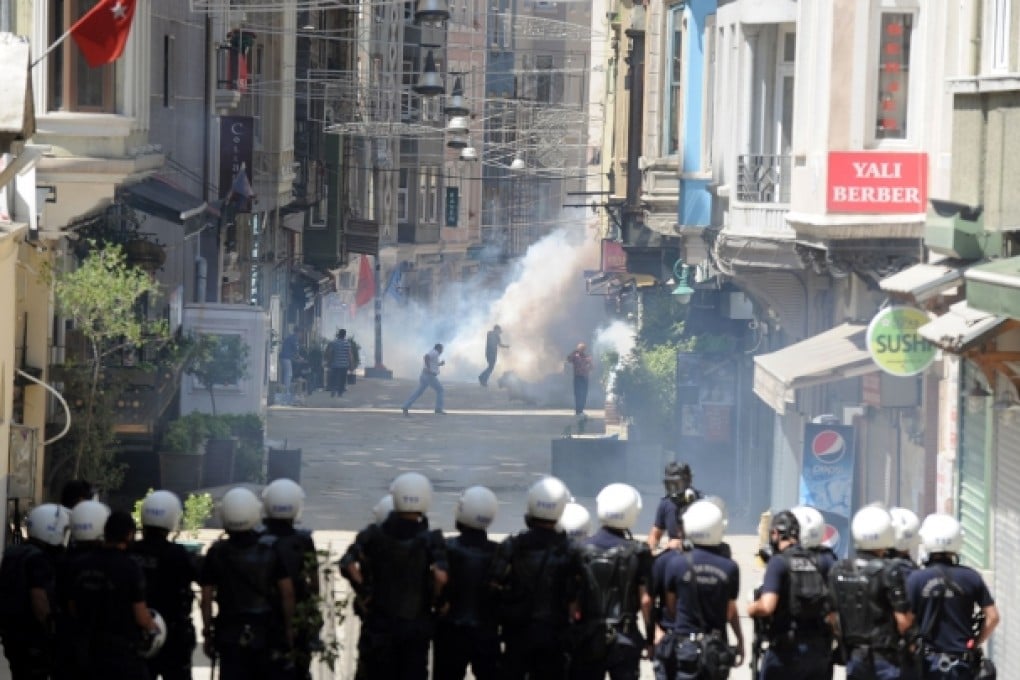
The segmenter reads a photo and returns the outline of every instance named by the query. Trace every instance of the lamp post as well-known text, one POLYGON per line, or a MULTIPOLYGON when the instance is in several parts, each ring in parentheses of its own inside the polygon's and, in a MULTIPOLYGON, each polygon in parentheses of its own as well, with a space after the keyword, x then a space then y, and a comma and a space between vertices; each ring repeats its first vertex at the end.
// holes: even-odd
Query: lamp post
POLYGON ((381 259, 377 250, 375 257, 374 274, 375 280, 374 313, 374 366, 365 368, 365 378, 377 378, 392 379, 394 373, 383 364, 382 322, 382 297, 385 291, 381 287, 381 259))
POLYGON ((689 284, 689 266, 681 260, 677 259, 673 266, 674 279, 677 283, 671 294, 676 297, 677 301, 684 305, 689 303, 695 291, 689 284))

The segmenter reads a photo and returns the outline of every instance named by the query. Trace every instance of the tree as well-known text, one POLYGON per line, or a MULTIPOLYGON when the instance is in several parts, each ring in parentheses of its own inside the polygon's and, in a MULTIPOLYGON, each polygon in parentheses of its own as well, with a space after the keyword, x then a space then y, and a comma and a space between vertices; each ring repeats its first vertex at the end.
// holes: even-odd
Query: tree
POLYGON ((106 358, 119 351, 139 347, 148 343, 163 343, 170 339, 166 320, 151 321, 143 318, 136 306, 144 296, 160 294, 159 286, 144 270, 128 265, 121 247, 116 244, 98 248, 94 243, 78 269, 59 274, 53 283, 58 312, 71 319, 86 342, 89 360, 85 366, 85 380, 82 386, 80 422, 71 459, 73 463, 73 477, 78 478, 85 472, 95 481, 113 466, 111 446, 113 435, 109 418, 103 418, 103 396, 100 384, 101 369, 106 358))
POLYGON ((235 385, 247 376, 247 366, 249 354, 249 347, 238 334, 227 335, 206 333, 198 335, 195 340, 192 358, 186 369, 187 373, 197 378, 209 393, 213 415, 216 415, 215 386, 235 385))

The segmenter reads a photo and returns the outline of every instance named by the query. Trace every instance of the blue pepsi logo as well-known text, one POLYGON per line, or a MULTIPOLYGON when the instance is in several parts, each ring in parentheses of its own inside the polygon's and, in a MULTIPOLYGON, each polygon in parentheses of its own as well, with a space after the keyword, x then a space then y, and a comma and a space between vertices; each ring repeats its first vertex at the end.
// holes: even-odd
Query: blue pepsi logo
POLYGON ((845 438, 838 432, 833 430, 822 430, 812 439, 811 450, 813 455, 822 463, 826 465, 831 465, 836 463, 842 459, 846 453, 847 445, 845 438))

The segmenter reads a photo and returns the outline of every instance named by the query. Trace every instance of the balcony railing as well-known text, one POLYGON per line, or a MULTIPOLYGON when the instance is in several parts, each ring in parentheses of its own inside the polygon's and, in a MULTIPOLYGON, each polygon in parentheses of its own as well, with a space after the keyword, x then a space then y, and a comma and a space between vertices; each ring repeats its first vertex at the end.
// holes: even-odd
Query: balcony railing
POLYGON ((737 201, 752 203, 788 203, 790 199, 790 156, 782 155, 755 155, 738 155, 737 201))

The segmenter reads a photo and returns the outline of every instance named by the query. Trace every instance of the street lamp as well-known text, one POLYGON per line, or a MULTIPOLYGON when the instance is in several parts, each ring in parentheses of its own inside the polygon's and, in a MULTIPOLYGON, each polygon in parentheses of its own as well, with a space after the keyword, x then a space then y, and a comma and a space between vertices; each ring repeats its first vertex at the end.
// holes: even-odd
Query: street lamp
POLYGON ((690 302, 695 290, 688 284, 689 266, 681 260, 678 259, 674 264, 673 269, 675 280, 677 284, 671 293, 682 304, 687 304, 690 302))

